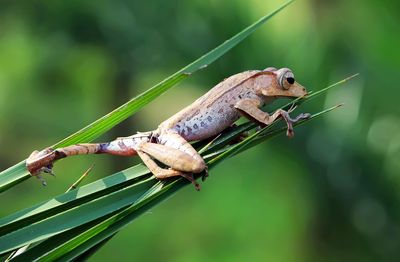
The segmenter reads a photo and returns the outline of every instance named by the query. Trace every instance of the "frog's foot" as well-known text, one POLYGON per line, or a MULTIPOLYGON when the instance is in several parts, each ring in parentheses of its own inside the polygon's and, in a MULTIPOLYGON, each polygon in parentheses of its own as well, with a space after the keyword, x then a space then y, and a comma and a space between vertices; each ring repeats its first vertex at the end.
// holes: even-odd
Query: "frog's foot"
POLYGON ((54 176, 52 169, 54 161, 63 157, 61 152, 54 150, 51 148, 47 148, 41 151, 35 151, 30 155, 26 161, 26 166, 28 170, 32 176, 37 176, 42 182, 42 184, 45 184, 45 182, 41 176, 38 176, 41 172, 47 173, 54 176))
POLYGON ((281 109, 280 114, 285 121, 287 125, 287 136, 291 138, 292 137, 294 136, 293 124, 301 120, 307 119, 311 117, 311 114, 307 113, 302 113, 293 119, 290 117, 289 112, 282 110, 281 109))
POLYGON ((47 186, 47 183, 45 178, 40 174, 39 174, 35 176, 36 178, 40 180, 40 181, 43 186, 47 186))
POLYGON ((208 166, 207 167, 206 165, 201 178, 203 182, 209 177, 208 166))
POLYGON ((180 175, 189 181, 194 185, 196 190, 199 191, 200 191, 200 184, 198 184, 194 178, 193 174, 191 173, 186 173, 182 172, 180 175))

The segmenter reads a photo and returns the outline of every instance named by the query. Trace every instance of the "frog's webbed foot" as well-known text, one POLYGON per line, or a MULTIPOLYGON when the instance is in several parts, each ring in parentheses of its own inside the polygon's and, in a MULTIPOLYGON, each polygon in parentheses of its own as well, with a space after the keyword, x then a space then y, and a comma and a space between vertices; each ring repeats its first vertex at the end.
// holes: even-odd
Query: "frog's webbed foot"
POLYGON ((47 184, 46 180, 42 175, 42 173, 48 174, 53 176, 54 178, 55 176, 55 174, 53 170, 52 171, 53 166, 51 163, 50 165, 43 167, 39 170, 36 172, 39 172, 35 175, 34 176, 41 181, 41 182, 43 186, 47 186, 47 184))
POLYGON ((282 117, 285 121, 287 125, 287 136, 291 137, 294 135, 293 128, 293 124, 300 120, 309 118, 311 115, 306 113, 300 114, 296 118, 292 119, 289 114, 297 107, 294 105, 287 111, 280 109, 277 110, 271 115, 259 109, 260 101, 256 99, 243 99, 238 102, 235 107, 241 114, 250 120, 258 124, 262 127, 268 126, 270 125, 279 118, 282 117))
POLYGON ((296 118, 291 118, 289 114, 289 113, 294 110, 289 110, 289 112, 288 111, 280 110, 279 113, 285 121, 287 125, 287 131, 286 133, 288 137, 293 137, 294 135, 293 124, 294 124, 299 121, 310 118, 311 116, 311 114, 307 113, 302 113, 295 117, 296 118))
POLYGON ((58 151, 54 150, 51 148, 47 148, 41 151, 35 151, 30 155, 26 161, 26 166, 28 170, 32 176, 36 176, 42 183, 43 185, 47 185, 46 180, 42 177, 41 172, 46 173, 51 175, 54 176, 54 174, 53 169, 52 171, 54 161, 62 157, 58 151))
POLYGON ((39 178, 39 180, 43 186, 47 186, 47 183, 45 178, 40 174, 39 174, 35 176, 38 180, 39 178))
POLYGON ((200 191, 200 187, 201 188, 199 183, 194 179, 194 175, 191 173, 183 173, 183 172, 179 175, 191 182, 194 186, 197 191, 200 191))
MULTIPOLYGON (((182 172, 181 171, 180 176, 186 179, 192 183, 197 191, 200 191, 201 187, 199 183, 195 180, 194 175, 193 173, 188 173, 182 172)), ((202 173, 201 178, 203 183, 209 176, 208 167, 208 166, 206 166, 202 173)))

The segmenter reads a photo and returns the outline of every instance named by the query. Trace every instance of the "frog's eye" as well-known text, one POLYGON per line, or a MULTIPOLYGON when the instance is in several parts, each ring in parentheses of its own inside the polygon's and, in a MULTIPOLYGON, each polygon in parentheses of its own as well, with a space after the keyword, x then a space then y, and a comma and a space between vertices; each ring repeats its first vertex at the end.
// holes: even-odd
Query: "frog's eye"
POLYGON ((281 69, 278 76, 278 82, 281 87, 286 90, 290 88, 290 86, 294 84, 295 82, 295 80, 294 75, 290 69, 281 69))

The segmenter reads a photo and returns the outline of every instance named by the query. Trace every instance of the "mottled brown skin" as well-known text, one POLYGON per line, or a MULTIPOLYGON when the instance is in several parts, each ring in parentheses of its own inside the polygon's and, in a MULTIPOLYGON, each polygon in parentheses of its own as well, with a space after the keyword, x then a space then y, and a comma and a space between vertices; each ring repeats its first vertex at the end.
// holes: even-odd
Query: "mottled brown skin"
POLYGON ((258 107, 263 106, 266 102, 270 102, 279 97, 298 97, 306 95, 305 89, 296 82, 290 90, 283 90, 279 87, 273 72, 253 70, 240 73, 232 76, 217 85, 208 92, 193 103, 176 114, 159 125, 159 130, 167 130, 172 129, 179 133, 185 140, 190 141, 202 140, 216 135, 231 125, 240 118, 241 112, 234 106, 240 101, 251 99, 259 102, 258 107))
POLYGON ((271 116, 259 109, 263 105, 281 97, 295 98, 305 96, 307 93, 304 87, 295 82, 293 74, 289 69, 285 68, 278 70, 274 68, 268 68, 262 71, 256 70, 243 72, 232 76, 224 80, 190 105, 160 124, 156 130, 145 133, 141 133, 128 137, 119 138, 109 143, 91 144, 81 144, 55 149, 46 149, 40 152, 34 151, 26 162, 27 167, 32 175, 38 175, 42 171, 52 173, 51 169, 54 161, 72 155, 98 153, 106 153, 127 156, 138 155, 157 178, 162 179, 179 175, 189 179, 198 187, 191 174, 207 170, 204 160, 188 142, 206 139, 214 136, 231 126, 241 115, 264 126, 268 125, 281 116, 288 125, 288 136, 293 136, 292 123, 310 116, 307 114, 300 114, 296 119, 291 119, 287 111, 279 109, 271 116), (169 169, 162 168, 153 160, 155 159, 170 167, 169 169))

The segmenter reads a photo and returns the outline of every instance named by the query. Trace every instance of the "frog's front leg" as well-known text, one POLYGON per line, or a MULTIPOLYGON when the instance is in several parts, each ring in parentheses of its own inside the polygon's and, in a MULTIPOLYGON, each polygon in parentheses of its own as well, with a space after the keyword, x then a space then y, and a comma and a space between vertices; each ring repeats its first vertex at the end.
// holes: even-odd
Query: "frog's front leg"
POLYGON ((282 117, 285 121, 287 125, 287 136, 294 137, 293 124, 300 120, 309 118, 311 114, 305 113, 299 114, 296 118, 292 119, 287 111, 279 109, 271 115, 259 109, 261 102, 256 99, 245 99, 239 101, 234 107, 239 110, 241 114, 242 114, 247 118, 259 124, 265 125, 269 125, 274 122, 277 118, 282 117))

